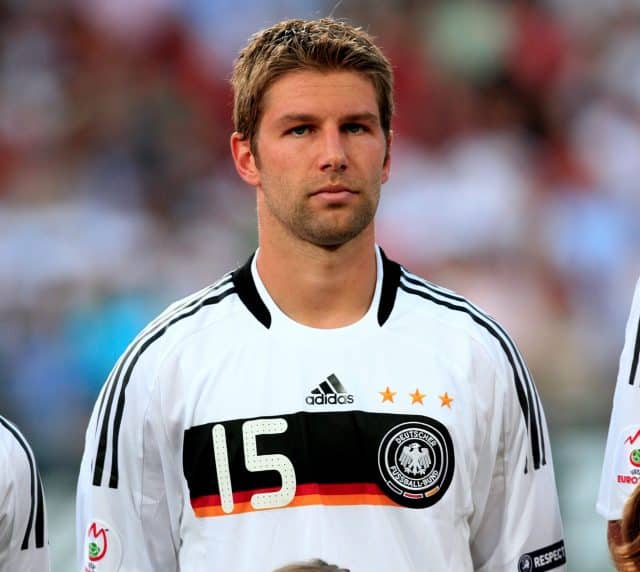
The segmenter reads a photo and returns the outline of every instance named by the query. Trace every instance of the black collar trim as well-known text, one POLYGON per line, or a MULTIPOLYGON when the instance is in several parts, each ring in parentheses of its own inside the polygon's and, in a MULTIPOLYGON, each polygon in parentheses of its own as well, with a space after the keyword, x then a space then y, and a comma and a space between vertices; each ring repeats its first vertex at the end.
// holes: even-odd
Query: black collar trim
POLYGON ((382 261, 383 275, 383 281, 378 310, 378 322, 381 327, 387 321, 394 307, 397 291, 400 284, 401 268, 399 264, 388 259, 383 250, 379 248, 382 261))
MULTIPOLYGON (((253 254, 245 264, 234 271, 232 277, 236 291, 241 300, 258 321, 269 330, 272 320, 269 310, 260 296, 257 289, 252 275, 251 266, 255 254, 253 254)), ((397 292, 400 282, 401 268, 399 264, 388 259, 382 249, 380 250, 383 272, 383 279, 377 317, 381 327, 389 318, 394 306, 397 292)))
POLYGON ((268 329, 270 328, 272 319, 269 311, 259 294, 252 276, 251 267, 255 252, 244 265, 238 268, 232 273, 232 277, 237 293, 241 300, 258 321, 259 321, 268 329))

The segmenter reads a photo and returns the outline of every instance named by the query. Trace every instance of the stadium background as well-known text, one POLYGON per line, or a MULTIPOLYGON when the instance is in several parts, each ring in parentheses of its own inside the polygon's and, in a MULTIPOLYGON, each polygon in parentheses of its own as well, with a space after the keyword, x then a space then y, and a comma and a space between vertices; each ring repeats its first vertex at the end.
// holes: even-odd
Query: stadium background
POLYGON ((640 271, 640 2, 616 0, 472 1, 278 0, 88 0, 42 1, 6 0, 0 6, 0 411, 17 422, 31 441, 41 463, 48 499, 54 572, 74 569, 73 492, 88 414, 101 384, 121 351, 145 322, 172 300, 202 287, 245 259, 256 244, 253 192, 241 185, 229 159, 230 97, 227 80, 234 55, 250 33, 283 17, 334 15, 364 26, 377 37, 394 64, 397 84, 392 177, 384 189, 378 227, 379 240, 389 254, 416 272, 469 297, 500 320, 516 338, 537 381, 549 418, 571 570, 584 572, 610 570, 604 541, 605 523, 595 515, 594 506, 617 363, 634 283, 640 271))

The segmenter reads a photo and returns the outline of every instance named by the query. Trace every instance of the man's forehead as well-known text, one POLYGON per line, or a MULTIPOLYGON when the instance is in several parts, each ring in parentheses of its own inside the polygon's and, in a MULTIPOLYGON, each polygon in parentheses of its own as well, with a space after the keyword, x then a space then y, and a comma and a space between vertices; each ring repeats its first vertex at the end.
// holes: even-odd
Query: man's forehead
MULTIPOLYGON (((273 120, 279 124, 300 123, 312 123, 321 121, 325 118, 322 114, 316 113, 305 113, 286 112, 275 117, 273 120)), ((379 113, 364 110, 359 112, 358 111, 350 112, 337 116, 336 119, 341 122, 365 123, 376 124, 380 123, 379 113)))
POLYGON ((363 120, 379 120, 379 111, 375 88, 372 81, 365 75, 356 71, 334 70, 323 71, 309 70, 296 70, 285 74, 273 81, 264 93, 261 107, 264 113, 268 109, 277 116, 278 121, 282 119, 309 116, 318 116, 322 110, 331 110, 332 107, 341 108, 341 115, 357 117, 363 120))

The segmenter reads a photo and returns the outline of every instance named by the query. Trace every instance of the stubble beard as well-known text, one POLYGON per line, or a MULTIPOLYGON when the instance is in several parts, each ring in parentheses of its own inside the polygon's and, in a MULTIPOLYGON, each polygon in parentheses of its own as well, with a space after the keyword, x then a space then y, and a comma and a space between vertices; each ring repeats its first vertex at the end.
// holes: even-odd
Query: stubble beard
POLYGON ((378 206, 380 193, 379 186, 377 191, 369 194, 360 193, 355 204, 328 205, 320 209, 312 207, 311 198, 304 194, 295 204, 287 206, 284 202, 273 200, 271 193, 264 192, 265 205, 271 213, 288 232, 297 238, 314 245, 326 248, 336 248, 352 240, 362 233, 372 223, 378 206))

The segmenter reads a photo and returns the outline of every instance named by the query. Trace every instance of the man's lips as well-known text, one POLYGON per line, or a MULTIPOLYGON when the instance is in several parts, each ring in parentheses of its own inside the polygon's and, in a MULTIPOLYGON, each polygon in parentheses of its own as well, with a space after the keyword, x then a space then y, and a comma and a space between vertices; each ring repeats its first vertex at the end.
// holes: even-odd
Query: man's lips
POLYGON ((327 198, 343 198, 352 195, 357 194, 357 191, 352 190, 348 187, 340 185, 341 186, 329 186, 323 187, 312 192, 310 196, 319 196, 327 198))

